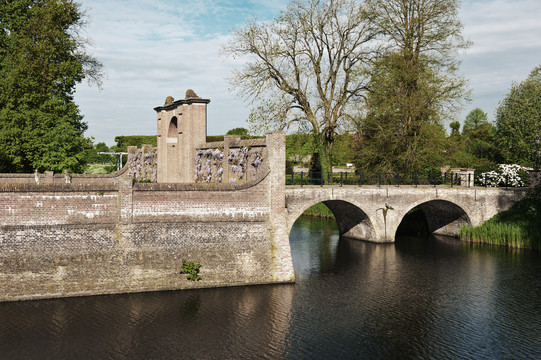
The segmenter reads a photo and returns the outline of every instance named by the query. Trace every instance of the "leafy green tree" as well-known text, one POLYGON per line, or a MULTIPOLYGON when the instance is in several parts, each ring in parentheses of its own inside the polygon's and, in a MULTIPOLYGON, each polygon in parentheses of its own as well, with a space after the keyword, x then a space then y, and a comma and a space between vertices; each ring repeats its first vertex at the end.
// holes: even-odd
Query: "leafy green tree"
POLYGON ((332 162, 333 166, 342 166, 348 163, 354 163, 354 155, 352 150, 354 142, 354 136, 348 132, 344 134, 338 134, 336 137, 333 152, 332 162))
MULTIPOLYGON (((130 146, 135 146, 140 148, 144 145, 151 145, 155 147, 157 146, 157 139, 156 135, 129 135, 127 136, 116 136, 114 139, 116 143, 114 150, 120 152, 127 152, 127 148, 130 146)), ((223 137, 221 140, 223 141, 223 137)))
POLYGON ((488 123, 488 116, 481 108, 476 108, 468 113, 464 122, 463 131, 465 133, 469 132, 469 131, 477 129, 482 126, 488 123))
POLYGON ((109 152, 111 151, 107 145, 103 141, 93 145, 92 149, 87 152, 87 161, 89 164, 98 163, 115 163, 117 159, 113 156, 109 155, 101 155, 97 153, 102 152, 109 152))
POLYGON ((77 34, 85 22, 80 5, 70 0, 12 0, 0 2, 0 171, 15 172, 30 172, 36 169, 40 171, 51 170, 59 172, 68 169, 73 172, 82 172, 86 163, 87 150, 92 147, 90 139, 84 137, 84 132, 87 128, 77 106, 73 101, 76 84, 85 79, 100 85, 101 75, 101 64, 85 51, 86 40, 77 34))
POLYGON ((461 125, 459 121, 453 121, 455 122, 451 122, 449 125, 451 129, 451 136, 457 137, 460 136, 460 127, 461 125))
POLYGON ((227 131, 226 135, 248 135, 248 130, 242 127, 238 127, 227 131))
POLYGON ((375 64, 369 85, 366 110, 360 121, 360 132, 364 138, 358 145, 359 153, 358 166, 367 169, 394 171, 416 171, 435 166, 445 143, 445 135, 441 124, 442 120, 458 109, 468 93, 465 79, 457 74, 458 63, 457 51, 470 45, 461 36, 461 24, 458 18, 459 1, 455 0, 367 0, 368 7, 376 14, 376 23, 385 41, 388 45, 384 56, 375 64))
POLYGON ((525 166, 533 166, 537 155, 535 152, 535 138, 541 135, 541 66, 538 66, 532 71, 527 79, 520 83, 514 83, 505 98, 501 101, 496 113, 496 142, 501 151, 505 162, 519 164, 525 166))
POLYGON ((330 171, 332 154, 335 137, 341 128, 345 128, 358 109, 358 103, 364 94, 366 82, 361 68, 373 59, 373 50, 376 33, 372 16, 363 3, 353 0, 293 0, 274 22, 261 22, 251 21, 237 30, 232 41, 224 47, 224 53, 246 59, 245 66, 233 74, 232 83, 239 91, 240 95, 253 100, 255 105, 249 121, 252 125, 256 124, 257 131, 293 128, 298 131, 313 134, 321 166, 324 171, 330 171))
POLYGON ((316 147, 313 140, 313 136, 309 134, 291 134, 286 136, 286 159, 295 165, 300 164, 307 166, 310 162, 312 154, 316 151, 316 147))
POLYGON ((373 72, 369 85, 370 91, 367 97, 367 112, 361 121, 359 131, 362 135, 362 141, 358 142, 356 149, 357 156, 356 167, 368 171, 421 171, 435 169, 442 165, 442 154, 445 146, 446 134, 441 124, 439 108, 431 95, 436 91, 433 86, 436 81, 434 72, 427 66, 421 66, 413 72, 400 54, 394 53, 379 61, 373 72), (411 83, 415 83, 414 89, 407 90, 411 83))
POLYGON ((467 115, 464 124, 462 134, 459 133, 460 122, 455 121, 450 124, 452 131, 451 135, 447 138, 446 155, 446 163, 454 167, 462 167, 475 168, 478 173, 490 170, 500 161, 500 153, 494 141, 495 135, 495 128, 492 124, 488 122, 487 114, 479 108, 476 108, 467 115))

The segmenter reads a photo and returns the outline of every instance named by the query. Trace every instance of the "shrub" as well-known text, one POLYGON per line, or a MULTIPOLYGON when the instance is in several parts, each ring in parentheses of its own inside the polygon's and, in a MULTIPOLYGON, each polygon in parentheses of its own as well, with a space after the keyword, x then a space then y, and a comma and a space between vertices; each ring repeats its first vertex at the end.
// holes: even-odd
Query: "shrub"
POLYGON ((513 187, 521 187, 529 185, 529 176, 526 168, 516 164, 499 164, 494 170, 479 174, 476 180, 477 184, 490 187, 508 186, 513 187))
POLYGON ((180 274, 186 274, 187 276, 186 275, 187 280, 194 281, 198 281, 202 279, 201 276, 198 275, 201 264, 192 262, 193 261, 187 261, 184 259, 182 259, 182 266, 180 270, 179 271, 180 274))

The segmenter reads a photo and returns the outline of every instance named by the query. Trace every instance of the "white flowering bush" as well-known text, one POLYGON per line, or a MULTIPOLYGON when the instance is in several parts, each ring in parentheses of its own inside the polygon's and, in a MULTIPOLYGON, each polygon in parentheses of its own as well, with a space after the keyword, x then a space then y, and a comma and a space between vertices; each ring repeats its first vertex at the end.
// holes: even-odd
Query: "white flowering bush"
POLYGON ((501 187, 505 186, 514 187, 522 187, 528 185, 528 177, 527 168, 521 166, 516 164, 499 164, 496 169, 488 172, 482 173, 476 179, 478 184, 490 187, 501 187))

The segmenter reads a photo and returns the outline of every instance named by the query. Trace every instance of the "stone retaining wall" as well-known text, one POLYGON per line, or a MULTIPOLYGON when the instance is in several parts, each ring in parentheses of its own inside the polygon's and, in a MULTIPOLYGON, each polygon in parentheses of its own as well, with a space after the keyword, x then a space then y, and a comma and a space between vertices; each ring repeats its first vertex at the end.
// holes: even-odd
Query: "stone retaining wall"
POLYGON ((75 183, 9 183, 0 186, 0 301, 4 301, 116 293, 289 282, 294 280, 286 221, 276 222, 276 218, 285 216, 284 154, 285 136, 280 133, 268 134, 266 142, 269 155, 266 164, 257 176, 243 183, 213 184, 175 184, 133 183, 130 177, 119 177, 101 182, 82 185, 75 183), (202 280, 197 282, 188 281, 184 275, 178 273, 183 259, 200 263, 202 280))

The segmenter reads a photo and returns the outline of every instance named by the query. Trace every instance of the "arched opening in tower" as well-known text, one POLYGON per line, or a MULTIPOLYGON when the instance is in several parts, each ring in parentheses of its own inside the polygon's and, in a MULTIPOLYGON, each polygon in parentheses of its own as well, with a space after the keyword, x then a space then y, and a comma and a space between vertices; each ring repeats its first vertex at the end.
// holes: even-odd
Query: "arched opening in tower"
POLYGON ((173 117, 170 122, 168 130, 168 138, 177 138, 178 134, 178 127, 177 118, 175 117, 173 117))

